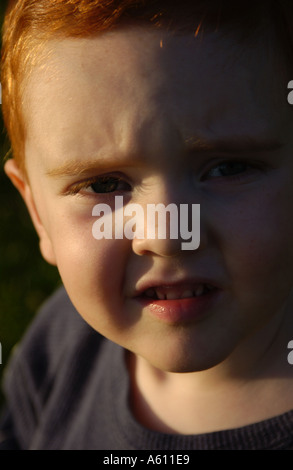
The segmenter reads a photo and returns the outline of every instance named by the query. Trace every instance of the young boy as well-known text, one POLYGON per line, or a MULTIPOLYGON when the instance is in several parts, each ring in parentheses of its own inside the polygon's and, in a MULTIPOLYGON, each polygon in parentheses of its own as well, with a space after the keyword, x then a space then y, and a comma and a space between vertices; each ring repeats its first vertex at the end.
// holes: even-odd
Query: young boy
POLYGON ((22 195, 39 236, 42 256, 59 269, 64 287, 47 302, 13 357, 5 379, 7 405, 1 428, 2 449, 181 449, 293 449, 293 369, 288 358, 288 343, 293 337, 293 218, 293 157, 292 109, 287 99, 291 68, 292 3, 283 1, 237 2, 195 1, 21 0, 14 2, 5 19, 2 65, 3 111, 15 158, 6 161, 5 171, 22 195), (178 222, 180 228, 189 216, 189 229, 193 207, 200 203, 200 245, 194 249, 183 249, 183 232, 178 230, 178 236, 147 236, 147 223, 142 236, 120 234, 131 213, 121 220, 121 211, 134 203, 143 210, 144 221, 151 204, 189 208, 178 222), (97 217, 96 208, 110 211, 109 219, 97 217), (99 236, 95 236, 94 223, 101 220, 99 236), (106 226, 111 228, 112 237, 106 235, 106 226))

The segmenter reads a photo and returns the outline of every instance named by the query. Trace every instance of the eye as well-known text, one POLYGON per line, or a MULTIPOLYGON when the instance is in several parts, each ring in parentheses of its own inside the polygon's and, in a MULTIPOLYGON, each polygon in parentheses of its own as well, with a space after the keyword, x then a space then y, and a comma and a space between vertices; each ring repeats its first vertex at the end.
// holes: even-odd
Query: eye
POLYGON ((104 177, 100 177, 93 181, 90 185, 91 190, 95 193, 110 193, 119 190, 129 190, 131 189, 129 185, 129 184, 117 177, 110 177, 106 176, 104 177))
POLYGON ((78 194, 82 195, 91 194, 105 194, 112 193, 116 191, 130 191, 131 187, 129 183, 124 180, 118 176, 106 175, 104 176, 94 177, 74 184, 70 186, 70 187, 66 192, 67 195, 74 195, 78 194))
POLYGON ((237 162, 228 161, 226 162, 222 162, 219 164, 215 166, 210 170, 208 172, 206 175, 205 179, 209 178, 230 177, 236 176, 241 174, 246 173, 252 169, 252 166, 244 162, 237 161, 237 162))

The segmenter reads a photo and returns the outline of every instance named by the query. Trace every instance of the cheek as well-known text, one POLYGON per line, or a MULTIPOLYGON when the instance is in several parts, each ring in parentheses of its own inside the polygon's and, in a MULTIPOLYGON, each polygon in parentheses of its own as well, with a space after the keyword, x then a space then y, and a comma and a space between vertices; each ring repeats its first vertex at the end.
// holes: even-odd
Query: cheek
POLYGON ((288 200, 283 195, 271 194, 267 197, 264 192, 256 201, 252 201, 247 210, 240 205, 231 218, 234 224, 226 225, 226 241, 223 249, 226 254, 226 263, 232 274, 235 282, 244 289, 248 286, 251 288, 260 289, 262 293, 266 292, 266 296, 279 291, 281 296, 292 287, 293 279, 293 224, 289 214, 288 200))
POLYGON ((121 302, 124 277, 129 252, 128 248, 129 240, 95 240, 92 234, 92 224, 86 223, 75 227, 70 224, 70 230, 67 231, 64 225, 61 233, 59 233, 58 238, 53 241, 57 260, 57 265, 63 282, 71 299, 80 313, 86 311, 90 312, 94 308, 91 306, 98 304, 107 308, 112 305, 117 305, 121 302))

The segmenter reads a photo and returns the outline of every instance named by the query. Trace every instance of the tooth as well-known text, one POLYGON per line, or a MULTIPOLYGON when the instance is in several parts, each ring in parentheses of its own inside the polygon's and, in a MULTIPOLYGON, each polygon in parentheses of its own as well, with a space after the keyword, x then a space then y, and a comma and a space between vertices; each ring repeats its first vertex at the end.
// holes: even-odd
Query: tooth
POLYGON ((172 300, 182 298, 182 299, 187 298, 192 298, 193 296, 197 297, 205 294, 209 292, 214 288, 212 286, 205 284, 195 286, 197 287, 193 290, 189 289, 184 290, 181 294, 178 290, 174 289, 168 290, 164 288, 163 289, 159 288, 148 288, 145 292, 145 296, 149 298, 161 300, 172 300))
POLYGON ((178 298, 178 296, 175 291, 171 292, 173 291, 169 292, 166 294, 166 298, 169 300, 173 300, 177 298, 178 298))
POLYGON ((165 294, 162 293, 158 290, 157 289, 156 293, 159 300, 165 300, 166 297, 165 294))
POLYGON ((204 286, 202 285, 199 286, 195 289, 194 294, 195 296, 199 296, 203 294, 204 290, 204 286))
POLYGON ((193 292, 191 290, 187 290, 183 292, 181 296, 181 298, 188 298, 193 297, 193 292))

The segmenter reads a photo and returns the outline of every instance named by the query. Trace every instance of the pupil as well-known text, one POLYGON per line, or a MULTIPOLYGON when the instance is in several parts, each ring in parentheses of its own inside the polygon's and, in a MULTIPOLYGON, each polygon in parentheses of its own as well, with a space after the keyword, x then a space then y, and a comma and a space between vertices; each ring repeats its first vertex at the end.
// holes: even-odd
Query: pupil
POLYGON ((113 178, 105 178, 91 184, 91 188, 92 188, 94 192, 99 193, 106 193, 115 191, 115 190, 117 187, 117 180, 113 178))
POLYGON ((224 163, 220 165, 220 170, 223 176, 229 176, 242 172, 246 169, 246 165, 242 163, 238 162, 240 163, 224 163))

